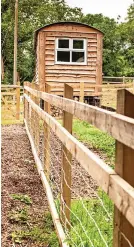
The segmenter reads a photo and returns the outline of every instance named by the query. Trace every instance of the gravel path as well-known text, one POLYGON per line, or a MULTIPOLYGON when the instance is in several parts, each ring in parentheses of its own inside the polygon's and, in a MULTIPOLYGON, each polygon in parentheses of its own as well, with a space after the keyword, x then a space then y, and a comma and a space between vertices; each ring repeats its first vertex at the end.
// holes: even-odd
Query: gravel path
MULTIPOLYGON (((39 176, 38 175, 37 171, 33 157, 30 145, 25 129, 22 125, 12 125, 8 126, 2 127, 2 247, 18 246, 16 243, 14 246, 11 237, 11 233, 16 230, 20 229, 19 223, 16 226, 16 222, 12 222, 9 219, 9 215, 15 210, 22 210, 22 207, 29 207, 30 215, 34 216, 34 220, 39 219, 48 209, 47 201, 45 193, 39 176), (13 200, 10 194, 17 194, 28 195, 32 200, 32 205, 28 206, 18 200, 13 200)), ((47 246, 45 245, 37 245, 31 242, 30 243, 26 242, 28 243, 20 246, 47 246)))
MULTIPOLYGON (((24 203, 21 202, 12 198, 12 194, 17 194, 27 195, 31 198, 32 202, 28 209, 29 214, 31 219, 26 227, 33 227, 37 225, 42 225, 43 230, 45 226, 43 222, 41 223, 39 219, 43 219, 43 214, 48 211, 48 206, 46 196, 39 176, 38 175, 34 160, 31 149, 30 143, 25 130, 24 126, 20 125, 12 125, 8 126, 2 127, 2 247, 21 246, 17 244, 13 245, 14 240, 11 236, 14 231, 19 230, 26 230, 24 226, 17 224, 15 219, 11 220, 11 216, 9 217, 10 214, 15 211, 20 212, 24 209, 24 203)), ((96 197, 94 192, 97 188, 97 184, 79 164, 73 157, 72 162, 72 198, 78 199, 80 195, 83 198, 96 197)), ((55 199, 60 195, 61 166, 62 156, 62 144, 51 130, 51 138, 50 142, 51 148, 51 169, 50 182, 53 192, 55 199)), ((33 246, 45 246, 43 247, 52 246, 46 244, 40 245, 35 243, 28 239, 22 246, 32 247, 33 246)), ((40 143, 40 157, 41 159, 42 150, 44 150, 44 142, 41 136, 40 143)), ((51 231, 53 233, 53 225, 51 231)))

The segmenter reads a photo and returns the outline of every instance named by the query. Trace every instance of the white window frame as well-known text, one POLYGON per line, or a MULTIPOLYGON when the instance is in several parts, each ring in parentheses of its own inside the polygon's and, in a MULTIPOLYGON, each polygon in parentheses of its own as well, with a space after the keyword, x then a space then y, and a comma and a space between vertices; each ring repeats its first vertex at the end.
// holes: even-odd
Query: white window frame
POLYGON ((65 38, 61 37, 63 38, 56 38, 55 43, 55 64, 60 64, 75 65, 87 65, 87 40, 82 38, 65 38), (69 51, 70 53, 70 62, 65 62, 57 61, 57 51, 69 51), (85 56, 84 54, 84 62, 72 62, 72 53, 73 51, 78 52, 84 52, 85 56), (73 46, 73 40, 82 40, 84 45, 83 49, 74 49, 73 46), (69 48, 58 48, 58 41, 61 40, 69 40, 69 48))

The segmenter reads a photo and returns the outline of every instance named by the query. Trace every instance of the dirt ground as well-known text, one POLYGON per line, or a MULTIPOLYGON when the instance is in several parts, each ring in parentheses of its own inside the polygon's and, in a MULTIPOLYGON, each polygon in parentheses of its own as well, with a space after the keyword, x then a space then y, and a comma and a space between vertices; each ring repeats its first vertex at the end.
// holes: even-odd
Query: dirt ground
MULTIPOLYGON (((38 175, 31 149, 30 143, 23 125, 10 125, 2 127, 2 247, 19 246, 28 247, 32 246, 55 247, 59 246, 56 235, 53 236, 54 228, 48 208, 47 199, 39 176, 38 175), (28 196, 33 202, 29 205, 19 198, 16 199, 16 195, 28 196), (48 234, 46 235, 46 229, 48 234)), ((73 157, 72 158, 72 184, 71 189, 72 199, 78 199, 79 197, 86 198, 96 197, 95 192, 97 188, 97 184, 95 182, 73 157)), ((62 144, 51 130, 50 146, 51 144, 50 155, 51 165, 50 176, 51 186, 55 199, 57 200, 60 194, 61 174, 62 150, 62 144)), ((40 140, 40 157, 41 159, 44 148, 44 142, 41 133, 40 140)))
MULTIPOLYGON (((45 225, 45 220, 44 215, 48 213, 48 206, 46 196, 39 176, 38 175, 28 138, 26 134, 25 129, 22 125, 11 125, 2 127, 2 247, 19 246, 43 246, 45 247, 50 246, 48 242, 44 240, 43 243, 36 243, 37 237, 44 233, 42 229, 45 225), (25 196, 33 202, 31 203, 24 200, 25 196), (14 199, 19 195, 22 195, 22 200, 18 199, 14 199), (26 242, 21 243, 21 239, 26 237, 26 242), (29 231, 32 236, 28 238, 29 231), (38 229, 33 229, 34 226, 38 229), (19 233, 15 234, 17 230, 19 233), (14 194, 15 198, 11 195, 14 194), (34 231, 36 232, 34 235, 34 231)), ((51 225, 51 231, 54 231, 53 225, 51 225)), ((50 245, 53 246, 58 246, 56 245, 50 245)))

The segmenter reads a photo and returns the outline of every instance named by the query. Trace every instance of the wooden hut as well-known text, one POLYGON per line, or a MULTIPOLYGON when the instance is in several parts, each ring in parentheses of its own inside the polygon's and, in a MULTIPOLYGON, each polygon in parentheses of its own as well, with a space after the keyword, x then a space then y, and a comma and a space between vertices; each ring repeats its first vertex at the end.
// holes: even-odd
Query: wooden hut
POLYGON ((80 82, 84 82, 84 92, 85 98, 90 97, 96 97, 100 96, 101 90, 99 87, 94 86, 102 84, 102 45, 103 33, 97 29, 92 27, 85 24, 73 22, 60 22, 47 25, 39 29, 35 33, 35 38, 36 64, 36 71, 35 80, 43 89, 45 83, 51 84, 51 93, 58 95, 63 95, 63 91, 64 83, 68 83, 70 85, 74 88, 74 95, 79 97, 80 93, 80 82))

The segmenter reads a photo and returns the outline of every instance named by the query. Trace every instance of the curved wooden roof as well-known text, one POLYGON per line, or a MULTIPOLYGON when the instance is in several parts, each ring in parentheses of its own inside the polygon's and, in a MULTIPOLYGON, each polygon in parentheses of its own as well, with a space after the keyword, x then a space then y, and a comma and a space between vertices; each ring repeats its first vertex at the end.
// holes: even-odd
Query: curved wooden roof
POLYGON ((92 28, 94 30, 99 32, 103 34, 103 32, 98 29, 83 23, 70 21, 66 21, 68 22, 59 22, 48 24, 36 30, 34 34, 34 49, 36 46, 37 36, 39 32, 43 29, 45 29, 45 27, 53 26, 54 25, 71 24, 78 25, 82 25, 86 27, 92 28))

